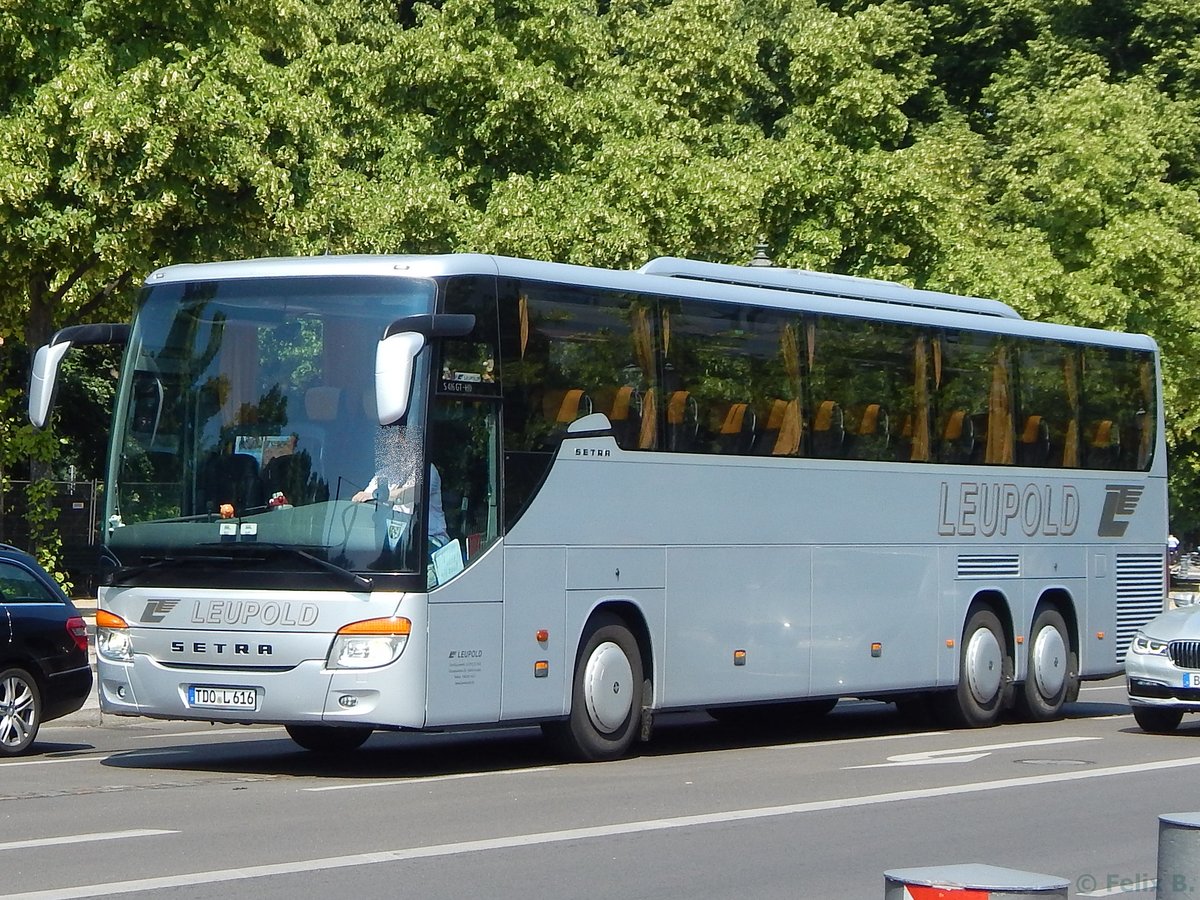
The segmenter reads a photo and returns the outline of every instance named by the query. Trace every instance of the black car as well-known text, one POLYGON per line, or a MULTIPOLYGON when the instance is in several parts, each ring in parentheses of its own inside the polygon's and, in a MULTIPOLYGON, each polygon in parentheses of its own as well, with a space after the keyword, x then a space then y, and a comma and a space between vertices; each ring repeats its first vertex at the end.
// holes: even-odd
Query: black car
POLYGON ((0 757, 23 753, 31 747, 41 723, 79 710, 92 689, 93 677, 89 662, 86 624, 72 603, 51 576, 30 555, 10 546, 0 543, 0 757))

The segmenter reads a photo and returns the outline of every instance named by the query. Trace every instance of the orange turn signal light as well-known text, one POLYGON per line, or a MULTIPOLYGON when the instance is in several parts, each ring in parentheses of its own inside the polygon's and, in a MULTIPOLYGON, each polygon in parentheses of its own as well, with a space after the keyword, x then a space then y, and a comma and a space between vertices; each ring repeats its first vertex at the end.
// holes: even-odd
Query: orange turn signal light
POLYGON ((337 633, 341 635, 409 635, 411 631, 411 621, 405 617, 396 617, 380 618, 365 620, 348 624, 339 629, 337 633))
POLYGON ((129 627, 127 622, 122 618, 106 610, 101 609, 97 609, 95 616, 95 625, 98 627, 118 629, 124 629, 129 627))

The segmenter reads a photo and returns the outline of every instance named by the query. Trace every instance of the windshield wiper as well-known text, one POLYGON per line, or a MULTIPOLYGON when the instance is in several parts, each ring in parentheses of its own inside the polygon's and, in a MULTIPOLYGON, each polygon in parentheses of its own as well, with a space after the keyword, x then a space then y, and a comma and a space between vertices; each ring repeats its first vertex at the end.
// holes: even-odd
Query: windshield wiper
POLYGON ((108 584, 115 585, 126 583, 131 579, 153 570, 179 565, 184 565, 196 563, 234 562, 235 558, 231 556, 222 557, 209 555, 180 555, 182 556, 141 557, 148 562, 139 565, 125 566, 110 559, 106 560, 118 567, 117 571, 108 577, 108 584))
MULTIPOLYGON (((226 551, 236 551, 239 555, 228 557, 228 561, 258 557, 265 559, 267 554, 255 554, 255 551, 267 550, 296 556, 328 572, 334 574, 358 588, 368 591, 373 590, 373 580, 315 555, 298 546, 269 542, 237 543, 226 543, 217 542, 198 544, 202 547, 212 546, 221 548, 226 551)), ((215 560, 221 557, 204 557, 215 560)))

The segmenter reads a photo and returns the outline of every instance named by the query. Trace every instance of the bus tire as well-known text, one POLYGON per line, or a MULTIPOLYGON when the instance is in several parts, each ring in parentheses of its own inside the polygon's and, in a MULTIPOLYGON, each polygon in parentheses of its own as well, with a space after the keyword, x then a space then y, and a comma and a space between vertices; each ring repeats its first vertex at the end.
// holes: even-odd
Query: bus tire
POLYGON ((1073 680, 1077 678, 1075 656, 1071 650, 1065 622, 1058 610, 1044 608, 1035 618, 1031 628, 1028 649, 1026 677, 1016 698, 1018 714, 1027 721, 1048 721, 1060 717, 1073 680))
POLYGON ((0 756, 14 756, 27 752, 36 738, 42 719, 43 712, 41 692, 35 678, 24 669, 13 667, 0 672, 0 756))
POLYGON ((320 753, 348 752, 359 748, 372 733, 373 729, 369 727, 340 727, 320 725, 287 725, 285 729, 294 742, 304 749, 320 753))
POLYGON ((641 653, 636 639, 623 622, 615 616, 604 614, 594 618, 585 632, 576 662, 569 719, 565 721, 546 723, 543 729, 560 750, 571 758, 582 761, 598 761, 618 758, 626 754, 639 733, 643 690, 643 671, 641 653))
POLYGON ((964 628, 960 651, 960 664, 958 686, 952 691, 946 692, 938 699, 943 720, 952 726, 976 728, 994 726, 1003 710, 1011 676, 1011 664, 1008 657, 1006 638, 998 616, 989 608, 979 608, 971 615, 964 628))
POLYGON ((1140 706, 1136 705, 1132 707, 1135 720, 1140 728, 1147 733, 1160 734, 1170 734, 1176 730, 1182 719, 1182 710, 1167 708, 1140 706))

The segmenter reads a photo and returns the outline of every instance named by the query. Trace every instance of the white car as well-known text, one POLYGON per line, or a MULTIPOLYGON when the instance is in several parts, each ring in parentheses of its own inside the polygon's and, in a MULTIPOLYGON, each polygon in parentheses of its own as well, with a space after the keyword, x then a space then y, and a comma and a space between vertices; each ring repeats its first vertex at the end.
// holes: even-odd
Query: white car
POLYGON ((1200 605, 1189 605, 1171 609, 1146 624, 1135 636, 1125 660, 1127 687, 1131 707, 1138 725, 1145 731, 1155 733, 1169 733, 1177 728, 1184 712, 1200 712, 1200 605))

